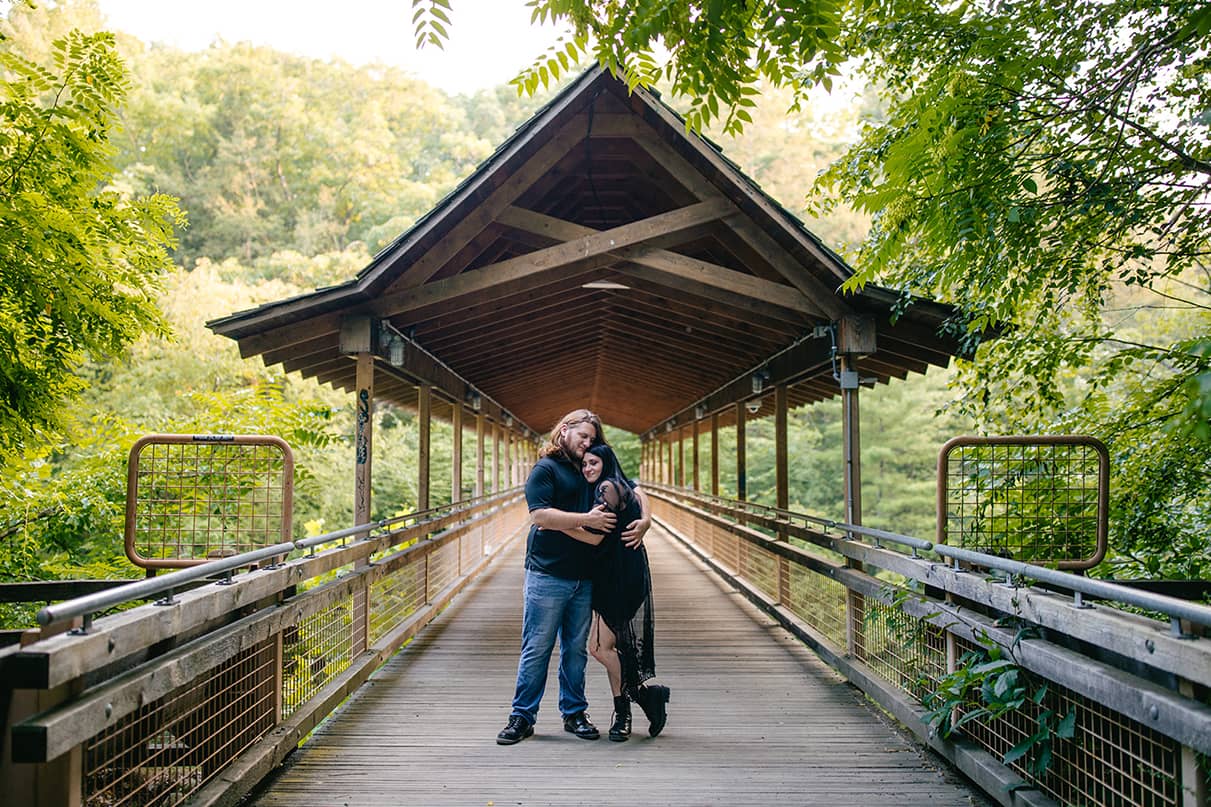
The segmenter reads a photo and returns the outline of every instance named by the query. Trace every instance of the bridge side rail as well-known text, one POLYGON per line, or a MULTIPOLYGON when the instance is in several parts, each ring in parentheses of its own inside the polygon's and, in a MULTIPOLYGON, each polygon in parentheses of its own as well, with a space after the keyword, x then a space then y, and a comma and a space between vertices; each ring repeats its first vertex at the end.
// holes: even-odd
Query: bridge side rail
POLYGON ((1211 622, 1211 608, 1111 584, 881 531, 659 485, 647 485, 656 519, 714 569, 818 652, 820 656, 1003 804, 1162 805, 1205 807, 1211 742, 1211 642, 1197 637, 1211 622), (994 719, 976 718, 945 740, 929 724, 923 699, 955 670, 964 654, 990 642, 1002 646, 1024 673, 1047 684, 1042 700, 994 719), (1003 764, 1006 753, 1038 731, 1038 717, 1049 709, 1055 716, 1075 712, 1074 736, 1051 741, 1052 761, 1042 776, 1032 773, 1030 755, 1003 764), (1080 593, 1057 591, 1059 581, 1095 592, 1099 598, 1145 603, 1172 622, 1089 603, 1080 593), (1050 589, 1031 584, 1029 577, 1046 578, 1050 589))
MULTIPOLYGON (((281 563, 232 576, 232 569, 262 560, 266 549, 168 575, 131 585, 165 588, 181 575, 219 573, 218 581, 108 616, 92 617, 103 605, 95 595, 43 609, 42 619, 83 617, 83 626, 0 654, 0 708, 5 716, 0 801, 12 804, 63 805, 231 805, 275 767, 376 668, 426 624, 529 522, 523 497, 517 488, 490 497, 274 547, 281 563)), ((108 602, 122 594, 107 591, 108 602)))

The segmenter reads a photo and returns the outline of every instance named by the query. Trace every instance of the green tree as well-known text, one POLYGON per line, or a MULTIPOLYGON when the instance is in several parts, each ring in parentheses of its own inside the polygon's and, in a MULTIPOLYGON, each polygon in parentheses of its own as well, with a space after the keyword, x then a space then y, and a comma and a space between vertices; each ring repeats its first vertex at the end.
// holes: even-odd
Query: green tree
POLYGON ((423 215, 492 151, 493 143, 467 126, 465 107, 398 69, 384 66, 355 67, 342 63, 307 59, 266 48, 218 43, 199 55, 133 43, 131 59, 136 79, 125 113, 119 163, 124 181, 137 190, 160 188, 179 196, 194 225, 183 237, 177 260, 189 268, 201 256, 217 260, 234 257, 246 265, 287 248, 305 254, 343 251, 360 242, 375 253, 423 215))
POLYGON ((0 223, 0 455, 10 455, 59 424, 64 403, 80 391, 84 381, 75 373, 84 361, 116 355, 144 332, 164 328, 154 297, 162 275, 172 267, 167 251, 173 244, 173 226, 185 223, 172 198, 157 194, 132 199, 107 186, 114 148, 110 140, 116 111, 127 91, 127 76, 111 35, 71 33, 53 43, 53 67, 44 67, 14 52, 8 39, 0 56, 0 223))

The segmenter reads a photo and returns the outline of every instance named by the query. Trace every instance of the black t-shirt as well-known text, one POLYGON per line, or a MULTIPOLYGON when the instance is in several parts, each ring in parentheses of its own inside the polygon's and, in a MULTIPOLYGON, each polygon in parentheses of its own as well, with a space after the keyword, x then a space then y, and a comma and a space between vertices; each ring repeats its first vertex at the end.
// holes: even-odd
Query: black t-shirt
MULTIPOLYGON (((592 490, 583 478, 579 464, 560 457, 549 456, 539 459, 531 472, 524 488, 529 511, 546 508, 575 513, 588 512, 592 504, 592 490)), ((560 531, 542 529, 532 525, 527 541, 526 568, 565 579, 578 580, 591 578, 595 546, 574 539, 560 531)))

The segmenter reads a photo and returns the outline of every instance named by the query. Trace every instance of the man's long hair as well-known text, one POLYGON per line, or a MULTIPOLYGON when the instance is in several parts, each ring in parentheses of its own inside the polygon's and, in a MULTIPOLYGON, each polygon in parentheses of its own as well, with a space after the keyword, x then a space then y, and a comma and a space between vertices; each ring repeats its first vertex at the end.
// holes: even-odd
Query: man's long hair
POLYGON ((546 441, 539 451, 539 457, 564 456, 565 452, 561 440, 561 432, 565 426, 569 428, 584 423, 591 423, 595 428, 596 434, 592 445, 606 444, 602 425, 599 417, 588 409, 577 409, 565 415, 554 427, 549 434, 546 441))

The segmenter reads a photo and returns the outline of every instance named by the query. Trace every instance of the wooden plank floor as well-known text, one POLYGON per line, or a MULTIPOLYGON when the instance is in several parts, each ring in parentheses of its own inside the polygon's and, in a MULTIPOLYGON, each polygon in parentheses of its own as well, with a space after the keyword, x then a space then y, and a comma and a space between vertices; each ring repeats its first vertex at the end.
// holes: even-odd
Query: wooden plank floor
POLYGON ((636 733, 628 743, 610 743, 604 736, 612 711, 605 671, 590 658, 588 676, 589 712, 604 734, 599 741, 584 741, 564 732, 558 714, 554 660, 534 737, 513 746, 496 746, 494 739, 508 717, 519 651, 523 541, 517 541, 408 647, 380 669, 256 794, 259 807, 359 807, 363 805, 646 805, 987 805, 976 789, 914 745, 818 658, 714 576, 666 534, 654 529, 647 539, 655 580, 657 670, 672 690, 668 725, 659 738, 648 738, 642 713, 637 710, 636 733))

